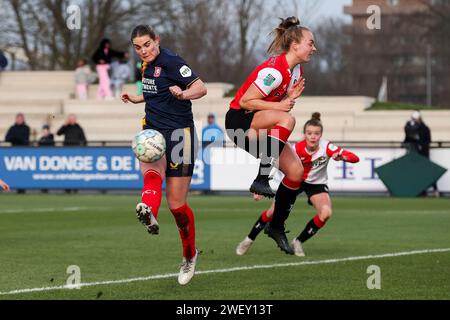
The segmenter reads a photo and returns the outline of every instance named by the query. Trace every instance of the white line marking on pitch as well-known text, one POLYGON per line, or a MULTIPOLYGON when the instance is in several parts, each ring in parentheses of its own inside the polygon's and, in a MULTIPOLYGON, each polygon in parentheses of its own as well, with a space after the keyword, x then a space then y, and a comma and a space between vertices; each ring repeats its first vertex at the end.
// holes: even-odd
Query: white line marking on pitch
MULTIPOLYGON (((266 265, 260 265, 246 266, 222 269, 218 269, 199 271, 195 273, 196 275, 216 273, 226 273, 230 272, 251 270, 258 269, 264 269, 307 265, 330 264, 351 261, 386 258, 393 257, 413 255, 420 254, 433 253, 450 252, 450 248, 444 248, 442 249, 430 249, 393 253, 375 255, 359 256, 343 258, 321 260, 315 261, 307 261, 291 263, 286 263, 266 265)), ((82 283, 77 286, 82 287, 87 287, 99 285, 119 284, 126 283, 154 280, 172 278, 178 276, 178 273, 173 273, 169 274, 165 274, 117 280, 82 283)), ((59 290, 68 289, 73 289, 73 286, 63 285, 65 286, 59 286, 23 289, 19 289, 6 292, 0 292, 0 295, 11 295, 23 293, 38 292, 59 290)))
POLYGON ((74 212, 87 210, 94 211, 102 211, 111 209, 106 207, 98 208, 76 207, 66 207, 62 208, 40 208, 18 209, 12 209, 0 210, 0 214, 22 213, 40 213, 59 212, 74 212))

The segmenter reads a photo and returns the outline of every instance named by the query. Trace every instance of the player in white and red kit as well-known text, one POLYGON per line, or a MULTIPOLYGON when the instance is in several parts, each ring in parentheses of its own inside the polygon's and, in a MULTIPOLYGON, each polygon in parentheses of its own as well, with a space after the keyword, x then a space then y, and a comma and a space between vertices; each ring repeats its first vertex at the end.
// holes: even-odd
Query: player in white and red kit
POLYGON ((284 222, 287 218, 291 207, 295 202, 297 191, 300 187, 303 168, 300 160, 291 148, 285 148, 286 143, 295 126, 295 117, 288 112, 293 108, 295 101, 303 92, 305 80, 302 76, 301 64, 309 62, 312 56, 316 51, 314 37, 310 30, 301 26, 299 21, 295 16, 283 20, 274 31, 275 37, 267 52, 277 54, 256 68, 237 92, 226 115, 225 125, 228 136, 238 146, 261 160, 259 173, 250 188, 250 192, 267 197, 275 197, 276 205, 274 211, 274 217, 268 234, 276 241, 279 247, 287 253, 294 254, 285 236, 284 222), (279 159, 279 168, 285 175, 285 179, 275 195, 269 184, 269 173, 279 159))
MULTIPOLYGON (((303 181, 298 193, 305 192, 308 198, 308 203, 316 208, 316 215, 308 223, 298 237, 293 240, 292 247, 295 255, 300 256, 304 256, 302 244, 315 234, 326 222, 330 218, 332 211, 331 200, 329 196, 327 182, 328 178, 327 171, 327 166, 331 158, 337 161, 344 161, 354 163, 358 162, 359 158, 351 152, 345 150, 334 145, 327 140, 322 138, 323 127, 320 121, 320 113, 314 113, 311 120, 307 121, 304 127, 304 131, 305 139, 299 142, 295 146, 295 151, 303 163, 304 171, 302 179, 303 181)), ((239 255, 244 255, 258 235, 272 219, 274 204, 272 204, 271 208, 264 211, 257 221, 249 234, 237 247, 236 252, 239 255)))

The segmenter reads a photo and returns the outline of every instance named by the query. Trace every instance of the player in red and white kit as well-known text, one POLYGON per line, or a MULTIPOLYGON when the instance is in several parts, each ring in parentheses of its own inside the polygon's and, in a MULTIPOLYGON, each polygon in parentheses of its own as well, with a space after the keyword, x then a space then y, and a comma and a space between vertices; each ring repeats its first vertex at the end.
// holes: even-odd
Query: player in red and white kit
MULTIPOLYGON (((331 200, 329 196, 327 182, 328 178, 327 171, 327 166, 330 159, 337 161, 344 161, 352 163, 359 162, 359 158, 351 152, 345 150, 334 145, 327 140, 322 138, 323 128, 320 118, 320 113, 314 113, 311 119, 306 122, 304 128, 304 133, 305 139, 299 142, 295 146, 295 151, 303 163, 304 171, 302 179, 303 181, 298 194, 305 192, 308 198, 308 203, 316 208, 316 215, 309 221, 304 229, 297 238, 292 241, 292 248, 296 256, 305 256, 302 244, 315 234, 318 230, 324 226, 327 220, 331 217, 332 211, 331 200)), ((236 249, 237 255, 243 255, 253 243, 257 236, 266 226, 271 221, 275 204, 273 202, 271 208, 264 211, 255 224, 247 237, 240 243, 236 249)))
POLYGON ((259 173, 250 188, 250 192, 267 197, 275 197, 276 205, 274 211, 274 218, 268 231, 279 247, 287 253, 294 254, 285 235, 284 222, 288 217, 290 209, 295 202, 297 192, 300 187, 303 168, 300 159, 291 148, 285 148, 286 143, 295 126, 295 118, 288 112, 293 108, 295 101, 303 92, 305 83, 302 73, 301 64, 309 62, 312 56, 316 51, 314 37, 310 30, 301 26, 299 21, 295 16, 283 20, 274 31, 275 37, 267 52, 277 54, 256 68, 237 92, 226 115, 225 127, 228 135, 235 144, 261 160, 259 173), (269 183, 269 174, 278 159, 280 171, 285 174, 285 179, 274 195, 269 183))

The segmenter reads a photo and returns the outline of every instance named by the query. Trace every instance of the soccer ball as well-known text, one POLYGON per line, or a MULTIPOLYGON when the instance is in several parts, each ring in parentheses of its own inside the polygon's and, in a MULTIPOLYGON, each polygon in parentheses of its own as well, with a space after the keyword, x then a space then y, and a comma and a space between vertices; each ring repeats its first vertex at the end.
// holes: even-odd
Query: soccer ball
POLYGON ((166 142, 164 136, 159 132, 155 130, 151 129, 147 129, 137 133, 132 142, 132 149, 136 157, 141 161, 147 163, 151 163, 156 161, 162 158, 165 153, 166 147, 166 142))

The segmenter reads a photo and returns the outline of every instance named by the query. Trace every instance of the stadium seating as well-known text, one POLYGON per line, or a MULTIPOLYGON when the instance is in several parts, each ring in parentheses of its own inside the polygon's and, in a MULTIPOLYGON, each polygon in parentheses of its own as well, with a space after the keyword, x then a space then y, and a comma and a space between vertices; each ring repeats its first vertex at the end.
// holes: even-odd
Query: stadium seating
MULTIPOLYGON (((62 125, 67 114, 73 113, 78 116, 79 123, 84 129, 89 141, 129 141, 135 132, 139 130, 143 109, 143 105, 124 104, 120 101, 96 101, 95 96, 97 85, 90 86, 90 99, 86 101, 74 100, 74 77, 71 71, 36 72, 28 71, 4 72, 0 74, 0 140, 3 140, 6 131, 13 122, 16 113, 23 112, 26 117, 26 121, 32 129, 32 141, 40 138, 40 129, 44 123, 49 123, 54 133, 62 125)), ((313 97, 305 96, 300 99, 292 111, 297 120, 297 129, 290 138, 297 141, 302 135, 302 125, 314 111, 321 112, 327 138, 336 141, 402 141, 404 137, 403 126, 409 118, 412 111, 365 111, 375 99, 361 96, 342 97, 313 97)), ((219 124, 223 127, 225 116, 231 98, 223 98, 224 94, 232 88, 230 84, 218 83, 207 83, 208 95, 204 98, 193 102, 194 117, 199 135, 209 112, 215 112, 219 124)), ((432 137, 434 141, 448 140, 450 129, 448 122, 450 111, 423 111, 423 118, 432 131, 432 137)), ((135 84, 127 84, 125 90, 130 93, 135 93, 135 84)), ((57 137, 56 141, 61 141, 63 137, 57 137)))

